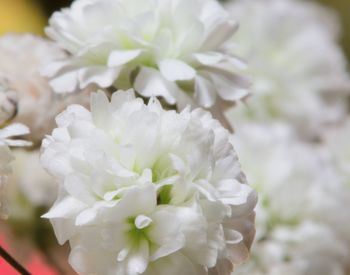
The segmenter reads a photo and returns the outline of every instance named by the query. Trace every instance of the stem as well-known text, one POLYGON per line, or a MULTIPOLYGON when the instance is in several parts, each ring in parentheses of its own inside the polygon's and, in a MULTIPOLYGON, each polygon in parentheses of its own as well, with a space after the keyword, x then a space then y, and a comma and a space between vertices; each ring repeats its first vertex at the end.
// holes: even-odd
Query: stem
POLYGON ((20 264, 11 256, 0 246, 0 256, 8 263, 17 271, 22 275, 32 275, 20 264))

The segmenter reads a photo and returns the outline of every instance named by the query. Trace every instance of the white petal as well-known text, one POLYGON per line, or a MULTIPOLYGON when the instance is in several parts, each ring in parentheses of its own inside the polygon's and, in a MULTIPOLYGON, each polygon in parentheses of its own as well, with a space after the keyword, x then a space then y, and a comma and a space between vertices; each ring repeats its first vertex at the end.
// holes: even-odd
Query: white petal
POLYGON ((213 65, 218 63, 224 59, 224 55, 220 53, 212 52, 206 52, 204 53, 198 53, 194 54, 194 56, 198 62, 202 64, 203 65, 213 65))
POLYGON ((217 73, 219 74, 211 74, 211 78, 216 88, 218 93, 222 99, 230 101, 234 101, 239 100, 248 95, 248 91, 245 86, 241 86, 241 80, 239 76, 233 74, 231 75, 225 75, 221 74, 217 73))
POLYGON ((69 126, 72 122, 78 119, 87 120, 87 121, 91 121, 91 115, 89 111, 81 105, 73 104, 69 106, 68 105, 67 109, 56 117, 56 122, 59 127, 65 127, 69 126))
POLYGON ((69 162, 67 159, 66 155, 62 154, 54 153, 50 152, 50 148, 41 155, 41 160, 40 158, 41 163, 46 170, 47 170, 53 175, 59 178, 61 178, 71 173, 72 171, 72 167, 71 167, 69 162))
POLYGON ((33 143, 28 141, 21 140, 17 140, 5 139, 5 142, 8 146, 13 147, 27 147, 32 146, 33 143))
POLYGON ((73 174, 74 175, 71 175, 67 176, 64 182, 64 186, 68 193, 80 201, 86 204, 91 204, 95 202, 96 200, 95 196, 92 193, 90 186, 88 186, 88 183, 83 181, 82 179, 77 176, 73 174))
POLYGON ((148 265, 149 257, 149 246, 147 241, 146 240, 142 240, 139 244, 137 250, 132 252, 128 255, 128 274, 142 274, 146 269, 148 265))
POLYGON ((78 73, 79 85, 80 89, 85 89, 88 85, 93 84, 97 84, 99 87, 104 88, 110 87, 117 78, 121 70, 121 68, 110 68, 103 66, 93 66, 89 67, 80 69, 78 73))
POLYGON ((42 68, 40 71, 41 74, 48 77, 53 77, 58 74, 62 72, 62 70, 64 70, 71 65, 71 60, 62 60, 64 61, 59 61, 53 62, 42 68))
POLYGON ((209 108, 214 105, 216 98, 216 91, 214 85, 207 79, 199 75, 197 75, 195 79, 195 95, 194 95, 196 100, 199 104, 200 105, 206 108, 209 108))
POLYGON ((77 216, 75 223, 76 226, 83 226, 92 224, 95 219, 96 219, 97 215, 97 211, 94 209, 87 209, 83 211, 77 216))
POLYGON ((165 100, 170 104, 175 104, 175 99, 172 95, 170 88, 167 82, 161 75, 157 70, 150 68, 145 67, 141 67, 140 71, 137 76, 134 84, 135 90, 145 97, 158 96, 164 97, 165 100))
POLYGON ((135 224, 136 228, 141 229, 143 229, 147 227, 152 223, 152 219, 144 215, 140 215, 138 216, 137 216, 135 220, 135 224))
POLYGON ((71 71, 68 70, 52 78, 49 82, 50 85, 56 93, 69 93, 74 92, 77 90, 78 84, 78 71, 75 70, 71 71))
POLYGON ((66 241, 70 239, 77 233, 77 229, 74 224, 74 221, 71 219, 64 219, 60 218, 56 219, 51 217, 50 221, 53 227, 55 235, 60 245, 63 245, 66 241))
POLYGON ((180 175, 186 173, 186 166, 183 160, 179 157, 173 154, 170 154, 169 156, 171 160, 172 164, 172 165, 176 171, 178 171, 180 175))
POLYGON ((74 217, 75 215, 87 207, 87 205, 70 196, 68 196, 59 201, 49 210, 50 211, 41 217, 50 219, 54 218, 66 218, 66 219, 74 217))
POLYGON ((235 244, 240 243, 243 239, 243 237, 241 233, 237 231, 229 229, 225 229, 225 234, 226 242, 230 244, 235 244))
POLYGON ((171 240, 170 240, 157 249, 155 253, 153 253, 150 259, 152 261, 154 261, 160 258, 162 258, 172 254, 177 251, 178 251, 185 246, 185 239, 182 235, 178 235, 180 236, 175 237, 171 240))
POLYGON ((190 66, 184 62, 174 59, 167 59, 159 62, 159 67, 160 71, 165 78, 170 81, 189 80, 193 79, 195 77, 196 73, 195 69, 190 66))
POLYGON ((90 102, 91 108, 91 112, 93 120, 96 126, 103 128, 107 127, 108 126, 111 119, 111 113, 109 110, 109 101, 105 93, 101 91, 97 92, 99 93, 93 93, 91 96, 91 104, 90 102))
POLYGON ((210 50, 208 51, 215 49, 219 46, 220 46, 226 41, 231 38, 238 28, 238 26, 237 22, 233 21, 227 21, 227 20, 219 23, 212 29, 203 46, 202 50, 210 50))
POLYGON ((113 107, 113 109, 118 109, 124 104, 135 99, 135 94, 133 89, 131 89, 127 91, 119 91, 115 93, 112 94, 111 103, 111 104, 113 107))
POLYGON ((130 247, 129 247, 122 249, 118 254, 117 259, 119 262, 124 261, 127 257, 130 251, 130 247))
POLYGON ((142 52, 142 50, 138 49, 136 50, 115 50, 110 53, 108 60, 108 66, 111 67, 117 67, 125 64, 133 60, 139 56, 142 52))
POLYGON ((6 138, 14 136, 18 136, 27 134, 30 132, 28 127, 22 124, 18 123, 14 123, 0 130, 0 139, 2 138, 6 138))
POLYGON ((123 188, 119 189, 115 191, 106 192, 103 197, 105 201, 111 201, 116 199, 116 197, 117 197, 125 191, 125 189, 121 189, 123 188))
POLYGON ((179 220, 174 215, 172 211, 168 211, 164 209, 156 212, 152 217, 154 222, 148 234, 149 239, 154 243, 158 244, 159 248, 152 254, 151 259, 153 261, 159 258, 164 257, 171 254, 185 246, 185 238, 181 231, 181 224, 179 220))

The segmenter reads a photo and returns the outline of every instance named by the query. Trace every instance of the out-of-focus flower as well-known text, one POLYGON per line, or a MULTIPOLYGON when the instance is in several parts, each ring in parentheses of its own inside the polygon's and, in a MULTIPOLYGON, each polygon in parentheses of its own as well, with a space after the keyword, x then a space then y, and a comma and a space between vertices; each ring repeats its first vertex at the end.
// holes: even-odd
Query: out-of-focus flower
POLYGON ((250 262, 238 269, 234 274, 241 275, 266 275, 264 274, 273 275, 345 275, 347 274, 344 268, 348 251, 346 244, 339 239, 331 228, 322 224, 319 224, 306 221, 293 227, 282 225, 272 231, 268 239, 255 244, 252 249, 254 253, 250 262))
POLYGON ((9 88, 8 83, 6 79, 1 79, 0 77, 0 126, 2 126, 12 120, 17 113, 17 109, 18 105, 17 100, 17 93, 9 88))
POLYGON ((92 0, 88 1, 78 0, 70 7, 54 14, 50 20, 50 25, 46 30, 46 34, 72 55, 70 58, 54 63, 46 68, 46 75, 51 78, 51 84, 56 92, 72 92, 86 87, 92 83, 104 88, 112 86, 122 89, 133 88, 144 97, 161 96, 170 104, 177 104, 180 109, 189 104, 211 107, 219 100, 236 101, 247 95, 247 89, 251 83, 239 74, 245 66, 237 57, 228 54, 224 46, 237 29, 237 25, 216 0, 92 0))
POLYGON ((12 151, 13 158, 12 167, 13 172, 9 174, 4 188, 6 199, 7 214, 9 218, 6 222, 8 227, 14 232, 18 239, 15 243, 20 241, 29 242, 28 248, 21 251, 22 247, 16 248, 16 256, 26 262, 26 257, 31 251, 30 246, 34 244, 45 252, 49 252, 50 245, 56 243, 50 224, 39 217, 54 203, 57 193, 57 185, 52 177, 41 167, 39 157, 39 150, 26 151, 18 148, 12 151), (38 238, 38 233, 45 235, 38 238))
MULTIPOLYGON (((15 159, 12 166, 14 173, 9 176, 8 183, 16 189, 13 192, 15 197, 19 192, 21 195, 16 198, 24 197, 32 207, 51 207, 57 196, 57 185, 52 177, 44 170, 40 164, 39 154, 39 150, 30 151, 20 150, 16 150, 12 153, 15 159)), ((12 204, 16 204, 15 198, 12 204)), ((13 205, 12 209, 15 209, 13 205)))
POLYGON ((312 135, 319 132, 320 126, 339 120, 346 111, 345 91, 350 91, 350 80, 346 70, 346 60, 340 47, 337 43, 339 32, 339 26, 336 15, 319 5, 307 1, 285 0, 239 0, 230 2, 227 6, 231 13, 240 23, 240 29, 232 40, 234 51, 247 60, 251 74, 254 80, 253 96, 246 101, 247 105, 240 105, 230 111, 229 115, 234 122, 234 126, 248 120, 257 121, 266 121, 287 120, 291 123, 304 135, 312 135))
POLYGON ((260 198, 257 209, 257 235, 253 250, 252 261, 243 267, 237 274, 252 274, 335 275, 345 275, 347 262, 350 256, 350 251, 346 241, 346 235, 349 231, 348 214, 344 213, 344 208, 347 204, 343 193, 347 192, 328 157, 319 146, 299 141, 291 128, 285 125, 276 125, 269 127, 260 126, 256 124, 244 124, 234 138, 234 144, 240 157, 244 171, 246 171, 248 180, 259 193, 260 198))
POLYGON ((14 159, 8 146, 30 146, 31 142, 26 141, 17 139, 11 139, 14 137, 29 134, 29 129, 25 126, 21 124, 16 123, 8 126, 0 130, 0 218, 8 218, 8 211, 6 201, 6 194, 5 190, 6 176, 12 171, 11 166, 11 162, 14 159))
POLYGON ((43 137, 53 129, 54 125, 54 117, 65 108, 68 104, 76 102, 84 103, 88 102, 88 95, 84 100, 84 95, 78 96, 74 95, 69 97, 59 96, 54 93, 49 86, 48 81, 43 77, 39 73, 40 68, 55 60, 65 57, 66 55, 62 50, 47 40, 28 34, 20 35, 10 34, 0 38, 0 78, 1 96, 6 97, 2 102, 0 114, 0 119, 3 120, 14 114, 16 106, 17 112, 14 121, 22 123, 26 125, 30 128, 31 132, 27 138, 35 143, 40 143, 43 137))
POLYGON ((350 144, 348 141, 350 134, 350 118, 346 117, 343 123, 334 125, 328 128, 323 132, 322 139, 325 144, 325 147, 329 149, 329 151, 332 155, 333 160, 340 174, 349 187, 350 189, 350 144))
POLYGON ((192 112, 186 109, 180 113, 165 111, 154 97, 146 106, 141 98, 135 99, 132 91, 114 93, 110 103, 103 93, 93 94, 91 98, 91 112, 78 105, 72 105, 56 118, 58 126, 43 142, 42 165, 61 182, 58 200, 45 217, 51 219, 57 238, 61 244, 69 240, 71 246, 70 263, 78 273, 83 274, 169 274, 230 274, 233 266, 247 258, 254 233, 254 208, 257 196, 246 183, 234 150, 229 140, 230 134, 209 113, 199 109, 192 112))
POLYGON ((1 158, 0 167, 0 175, 5 175, 11 172, 10 163, 9 163, 13 158, 14 157, 10 157, 11 153, 9 149, 9 147, 14 146, 30 146, 31 144, 32 143, 24 140, 16 139, 11 139, 14 137, 25 135, 29 134, 29 129, 25 126, 21 124, 17 123, 14 123, 2 129, 0 129, 0 141, 1 155, 0 160, 1 158))
MULTIPOLYGON (((350 133, 350 120, 348 116, 343 123, 335 125, 326 129, 323 133, 322 140, 324 144, 323 149, 327 155, 331 160, 336 173, 344 185, 345 187, 343 192, 338 192, 337 196, 339 203, 342 203, 344 208, 349 208, 350 198, 350 148, 348 140, 350 133)), ((349 215, 347 211, 339 211, 338 215, 343 215, 343 220, 348 222, 338 223, 338 230, 344 237, 347 241, 347 242, 350 247, 350 230, 349 215)), ((350 256, 348 260, 349 269, 350 271, 350 256)))
POLYGON ((9 241, 10 247, 6 250, 16 257, 19 262, 34 274, 74 274, 67 261, 67 257, 69 250, 67 246, 57 246, 57 242, 53 231, 49 221, 40 217, 50 208, 54 202, 57 196, 58 187, 55 181, 42 167, 40 163, 40 154, 38 149, 34 150, 25 150, 21 148, 17 148, 11 151, 14 158, 12 165, 12 173, 8 175, 7 181, 5 187, 8 212, 8 219, 0 223, 0 234, 9 241), (32 260, 31 256, 35 255, 39 252, 44 257, 43 260, 53 269, 47 273, 40 266, 35 270, 34 266, 30 264, 32 260))

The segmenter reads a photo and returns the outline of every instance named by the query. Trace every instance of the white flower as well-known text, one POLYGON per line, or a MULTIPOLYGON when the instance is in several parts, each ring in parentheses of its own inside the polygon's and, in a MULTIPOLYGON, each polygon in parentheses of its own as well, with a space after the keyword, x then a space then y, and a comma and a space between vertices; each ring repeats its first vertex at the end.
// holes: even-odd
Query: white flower
POLYGON ((247 120, 265 121, 288 120, 305 135, 313 135, 325 124, 339 120, 346 110, 346 100, 343 93, 350 90, 350 80, 346 68, 346 59, 340 47, 337 43, 339 36, 339 25, 336 15, 323 7, 309 1, 283 0, 239 0, 228 2, 227 8, 240 23, 240 29, 231 41, 234 45, 233 50, 247 60, 254 84, 253 91, 253 96, 246 101, 247 105, 240 105, 230 111, 229 115, 235 125, 243 123, 247 120))
POLYGON ((40 68, 55 60, 63 58, 67 55, 62 50, 52 43, 42 38, 27 34, 10 34, 0 38, 0 91, 1 101, 0 122, 10 119, 15 115, 14 121, 26 125, 32 130, 27 139, 39 144, 46 134, 52 131, 54 124, 54 117, 68 105, 74 103, 88 103, 88 96, 83 94, 79 97, 75 95, 69 97, 57 96, 49 86, 47 79, 41 76, 39 72, 40 68))
MULTIPOLYGON (((350 198, 350 148, 348 138, 350 134, 350 122, 349 117, 344 117, 345 121, 340 124, 334 125, 325 129, 322 139, 323 143, 323 149, 326 155, 330 158, 332 162, 333 168, 340 179, 344 185, 344 190, 342 190, 336 194, 338 203, 343 205, 344 208, 349 208, 350 198)), ((343 215, 344 222, 338 225, 338 230, 346 240, 350 247, 350 224, 349 215, 347 211, 339 211, 338 215, 343 215)), ((335 211, 332 208, 328 211, 335 211)), ((350 263, 350 256, 349 261, 350 263)))
POLYGON ((191 112, 187 108, 179 114, 174 111, 164 111, 157 100, 152 98, 146 106, 141 99, 135 99, 132 91, 114 93, 110 103, 102 92, 91 95, 91 112, 78 105, 72 105, 56 118, 58 126, 43 142, 41 162, 46 169, 60 181, 60 192, 56 203, 45 217, 51 219, 58 239, 61 244, 69 240, 71 247, 70 263, 79 274, 164 274, 164 270, 169 274, 230 274, 233 266, 246 258, 254 235, 254 208, 257 196, 247 184, 230 141, 228 132, 208 113, 200 109, 191 112))
POLYGON ((302 274, 313 275, 346 275, 344 267, 346 264, 346 257, 348 254, 348 246, 338 238, 330 228, 321 224, 306 221, 293 227, 287 226, 280 226, 270 233, 269 239, 253 245, 252 249, 253 253, 252 260, 238 269, 234 274, 241 275, 249 274, 250 275, 297 275, 302 274))
POLYGON ((0 130, 0 176, 8 175, 11 171, 11 166, 10 162, 14 159, 9 148, 11 146, 29 146, 32 144, 26 141, 17 139, 13 140, 12 138, 18 136, 25 135, 29 133, 29 129, 24 125, 15 123, 8 126, 0 130))
POLYGON ((7 179, 5 175, 11 172, 11 169, 10 162, 13 161, 13 157, 10 150, 7 146, 0 146, 0 219, 5 219, 8 217, 9 209, 8 211, 8 206, 6 198, 6 186, 5 188, 6 183, 6 179, 7 179))
POLYGON ((13 153, 14 161, 12 165, 13 173, 9 175, 8 182, 9 188, 14 187, 13 193, 14 199, 11 203, 11 211, 13 215, 14 204, 21 204, 19 197, 21 198, 23 204, 23 196, 32 207, 47 207, 52 206, 57 196, 57 185, 53 178, 43 169, 40 163, 40 157, 39 150, 28 151, 16 149, 13 153))
MULTIPOLYGON (((57 185, 53 178, 42 168, 39 158, 40 157, 39 150, 33 150, 29 151, 18 148, 12 152, 13 162, 11 163, 12 173, 7 176, 7 181, 4 190, 6 194, 7 207, 8 209, 7 213, 10 217, 10 226, 20 230, 24 224, 31 227, 39 222, 43 224, 38 213, 43 211, 42 209, 52 206, 57 196, 57 185)), ((28 230, 24 233, 32 238, 33 232, 32 230, 28 230)))
POLYGON ((29 129, 25 126, 21 124, 16 123, 8 126, 0 130, 0 218, 4 219, 8 217, 8 212, 6 200, 6 194, 5 185, 7 180, 6 176, 12 171, 11 164, 14 158, 11 153, 9 146, 30 146, 31 142, 26 141, 17 139, 13 141, 12 137, 14 137, 29 134, 29 129))
POLYGON ((348 214, 344 210, 347 204, 343 194, 347 192, 328 158, 323 152, 323 148, 316 145, 301 142, 296 137, 290 127, 283 125, 276 125, 269 127, 259 126, 255 124, 245 124, 234 138, 234 144, 242 162, 242 166, 247 175, 248 180, 259 193, 259 203, 257 209, 257 234, 256 241, 253 247, 252 260, 237 274, 252 274, 335 275, 345 275, 347 262, 350 256, 350 251, 347 242, 349 229, 348 214))
POLYGON ((18 110, 17 93, 9 88, 8 83, 8 81, 0 76, 0 125, 4 125, 13 119, 17 113, 18 110))
POLYGON ((46 67, 45 74, 51 78, 51 84, 57 93, 79 90, 93 83, 103 88, 112 86, 122 89, 133 88, 144 97, 161 96, 170 104, 177 104, 181 109, 188 104, 212 107, 218 98, 227 101, 236 101, 247 95, 249 81, 237 74, 246 66, 233 55, 228 55, 224 45, 236 31, 237 25, 217 1, 210 0, 76 0, 71 7, 54 14, 46 31, 47 35, 73 56, 46 67))
POLYGON ((30 146, 31 142, 23 140, 16 139, 12 139, 13 137, 25 135, 29 134, 29 128, 22 124, 16 123, 14 123, 4 128, 0 129, 0 147, 7 147, 26 146, 30 146))
POLYGON ((323 132, 322 139, 325 144, 325 148, 329 149, 330 154, 332 154, 333 160, 339 172, 347 183, 350 188, 350 145, 348 140, 350 133, 350 117, 344 117, 343 123, 336 124, 329 127, 323 132))

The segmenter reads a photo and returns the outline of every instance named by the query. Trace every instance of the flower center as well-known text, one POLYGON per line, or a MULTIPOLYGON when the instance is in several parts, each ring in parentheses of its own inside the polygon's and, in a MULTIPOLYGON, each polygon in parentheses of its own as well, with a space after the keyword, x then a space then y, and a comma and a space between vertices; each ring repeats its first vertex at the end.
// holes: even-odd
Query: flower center
POLYGON ((160 205, 170 204, 171 200, 171 193, 172 187, 171 185, 167 185, 163 187, 159 193, 157 199, 157 204, 160 205))
POLYGON ((143 215, 140 215, 136 217, 132 217, 127 220, 127 222, 130 226, 130 229, 127 234, 130 239, 134 245, 138 245, 139 244, 141 240, 148 240, 148 238, 147 233, 153 220, 148 217, 143 215))

